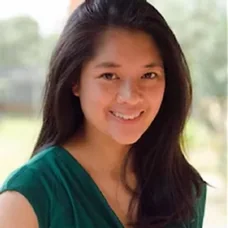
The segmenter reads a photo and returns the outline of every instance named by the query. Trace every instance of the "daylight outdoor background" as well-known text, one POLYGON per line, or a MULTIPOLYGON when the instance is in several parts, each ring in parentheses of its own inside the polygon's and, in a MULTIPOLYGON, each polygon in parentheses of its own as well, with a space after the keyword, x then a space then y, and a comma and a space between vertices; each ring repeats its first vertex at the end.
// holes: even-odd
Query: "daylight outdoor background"
MULTIPOLYGON (((191 118, 186 131, 187 153, 190 161, 199 171, 207 182, 214 186, 214 188, 208 187, 208 192, 204 228, 224 228, 228 225, 226 220, 227 214, 227 143, 227 55, 227 13, 226 0, 168 0, 164 1, 150 0, 154 5, 164 16, 175 33, 182 46, 188 60, 192 76, 194 88, 194 101, 191 118)), ((40 126, 41 114, 40 110, 42 93, 49 57, 64 24, 71 11, 80 2, 67 0, 19 0, 0 0, 0 134, 0 185, 11 171, 23 164, 29 157, 34 145, 40 126)))

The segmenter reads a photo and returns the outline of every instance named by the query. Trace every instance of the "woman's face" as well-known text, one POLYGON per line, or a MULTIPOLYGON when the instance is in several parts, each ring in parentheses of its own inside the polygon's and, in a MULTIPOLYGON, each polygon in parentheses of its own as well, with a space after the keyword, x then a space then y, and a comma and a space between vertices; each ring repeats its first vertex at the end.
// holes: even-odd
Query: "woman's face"
POLYGON ((145 33, 137 31, 130 31, 122 29, 110 29, 103 34, 95 51, 95 56, 89 61, 83 65, 82 70, 80 84, 73 87, 73 92, 80 100, 82 109, 84 113, 85 119, 86 130, 107 136, 111 138, 121 145, 128 145, 136 142, 151 124, 159 110, 162 101, 165 88, 165 79, 163 62, 160 56, 159 51, 151 37, 145 33))

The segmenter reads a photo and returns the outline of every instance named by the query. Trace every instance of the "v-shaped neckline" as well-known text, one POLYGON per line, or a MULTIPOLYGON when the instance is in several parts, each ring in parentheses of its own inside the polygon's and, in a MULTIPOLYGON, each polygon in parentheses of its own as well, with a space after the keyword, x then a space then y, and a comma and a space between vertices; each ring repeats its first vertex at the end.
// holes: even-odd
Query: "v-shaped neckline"
POLYGON ((119 228, 124 228, 124 227, 123 223, 122 223, 117 215, 108 202, 106 198, 97 184, 88 172, 82 165, 68 150, 63 147, 59 146, 55 146, 57 147, 73 162, 77 165, 80 170, 88 180, 94 187, 98 194, 100 199, 101 199, 107 210, 109 210, 111 214, 112 214, 115 219, 117 223, 119 228))

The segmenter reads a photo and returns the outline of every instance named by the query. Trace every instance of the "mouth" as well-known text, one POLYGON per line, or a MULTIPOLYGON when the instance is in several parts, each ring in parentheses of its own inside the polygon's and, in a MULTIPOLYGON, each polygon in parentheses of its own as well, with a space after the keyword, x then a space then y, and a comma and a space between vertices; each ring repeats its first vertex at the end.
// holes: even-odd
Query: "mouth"
POLYGON ((132 121, 140 118, 141 116, 144 112, 144 111, 139 112, 129 115, 124 114, 122 113, 111 111, 109 112, 115 117, 121 120, 128 121, 132 121))

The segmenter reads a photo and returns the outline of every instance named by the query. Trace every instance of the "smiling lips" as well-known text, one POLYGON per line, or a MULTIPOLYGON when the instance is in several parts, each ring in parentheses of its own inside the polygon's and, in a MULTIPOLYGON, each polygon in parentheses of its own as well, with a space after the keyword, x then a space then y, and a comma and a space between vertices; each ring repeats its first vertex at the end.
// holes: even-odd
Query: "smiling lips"
POLYGON ((125 120, 133 120, 139 117, 144 112, 142 111, 131 115, 127 115, 117 112, 111 111, 111 112, 115 117, 125 120))

